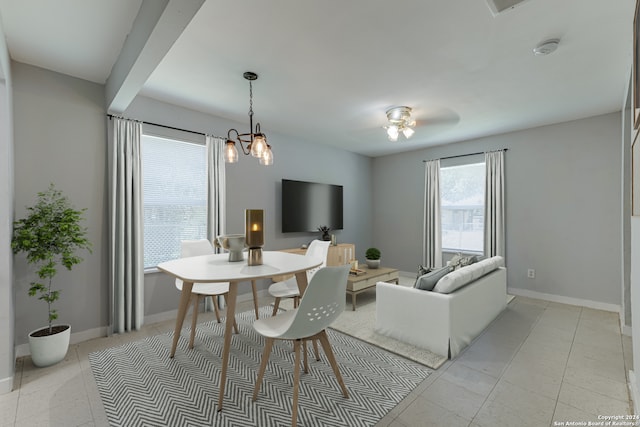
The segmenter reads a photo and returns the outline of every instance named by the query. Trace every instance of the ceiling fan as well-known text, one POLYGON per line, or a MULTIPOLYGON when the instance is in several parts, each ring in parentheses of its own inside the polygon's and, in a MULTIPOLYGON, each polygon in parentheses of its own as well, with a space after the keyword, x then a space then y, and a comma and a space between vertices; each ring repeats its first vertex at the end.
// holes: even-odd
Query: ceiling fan
POLYGON ((414 127, 416 126, 416 121, 411 116, 412 108, 405 106, 400 106, 398 107, 393 107, 387 110, 386 113, 389 124, 383 127, 383 128, 387 130, 387 135, 390 141, 397 141, 400 134, 402 133, 407 140, 415 133, 414 127))

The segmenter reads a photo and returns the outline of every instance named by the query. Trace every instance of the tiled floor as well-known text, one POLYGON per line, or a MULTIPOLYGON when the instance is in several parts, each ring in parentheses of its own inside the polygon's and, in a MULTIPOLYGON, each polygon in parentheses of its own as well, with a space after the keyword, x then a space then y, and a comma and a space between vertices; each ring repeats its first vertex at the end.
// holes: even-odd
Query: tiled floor
POLYGON ((590 309, 518 297, 509 304, 506 311, 495 321, 456 359, 448 362, 428 378, 383 419, 378 425, 391 427, 410 426, 469 426, 473 427, 506 426, 548 426, 567 421, 581 422, 598 421, 598 415, 615 415, 630 414, 631 409, 626 376, 632 363, 631 338, 620 334, 618 314, 590 309))
MULTIPOLYGON (((555 421, 597 421, 598 415, 615 415, 631 413, 625 375, 631 367, 631 338, 621 335, 617 314, 525 298, 517 297, 508 308, 475 342, 453 361, 449 361, 429 377, 383 419, 377 426, 399 427, 434 426, 550 426, 555 421)), ((29 358, 20 359, 17 364, 14 392, 0 396, 0 426, 104 426, 108 425, 88 362, 88 353, 172 330, 174 323, 170 321, 147 326, 142 331, 121 336, 97 339, 71 346, 65 361, 49 368, 34 368, 29 358)), ((251 302, 239 304, 238 310, 251 309, 251 302)), ((211 315, 207 313, 200 318, 208 321, 211 315)))

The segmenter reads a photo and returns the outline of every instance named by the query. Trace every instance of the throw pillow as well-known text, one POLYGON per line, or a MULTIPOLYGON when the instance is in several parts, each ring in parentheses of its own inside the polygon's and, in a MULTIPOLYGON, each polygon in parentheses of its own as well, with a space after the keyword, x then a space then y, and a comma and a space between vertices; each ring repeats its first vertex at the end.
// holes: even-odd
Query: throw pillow
POLYGON ((414 284, 414 288, 429 291, 433 290, 437 282, 443 277, 454 269, 450 266, 446 266, 438 269, 435 269, 428 273, 419 277, 414 284))
POLYGON ((451 267, 454 270, 458 269, 461 266, 461 262, 463 258, 461 254, 462 253, 456 253, 447 263, 447 265, 451 267))
POLYGON ((478 262, 478 258, 477 255, 473 255, 471 256, 463 257, 460 261, 460 267, 462 267, 470 265, 475 263, 478 262))
POLYGON ((420 278, 419 277, 424 275, 428 273, 434 269, 430 268, 426 268, 421 265, 419 265, 418 268, 418 273, 416 279, 420 278))

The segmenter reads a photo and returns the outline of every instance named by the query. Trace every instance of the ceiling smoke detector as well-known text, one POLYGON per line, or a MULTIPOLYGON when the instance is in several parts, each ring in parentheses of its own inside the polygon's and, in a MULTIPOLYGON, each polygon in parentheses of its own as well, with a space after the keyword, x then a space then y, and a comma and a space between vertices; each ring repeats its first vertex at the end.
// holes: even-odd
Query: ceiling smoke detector
POLYGON ((538 56, 542 56, 547 55, 555 51, 558 47, 560 39, 551 39, 545 41, 541 43, 533 49, 533 53, 538 56))

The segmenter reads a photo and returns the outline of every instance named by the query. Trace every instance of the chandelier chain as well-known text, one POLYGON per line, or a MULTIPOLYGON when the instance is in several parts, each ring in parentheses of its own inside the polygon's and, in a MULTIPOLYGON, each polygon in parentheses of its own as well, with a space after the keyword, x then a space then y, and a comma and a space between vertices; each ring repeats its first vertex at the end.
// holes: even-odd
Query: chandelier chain
MULTIPOLYGON (((250 85, 250 103, 249 116, 253 116, 253 105, 252 88, 252 83, 253 82, 249 81, 250 85)), ((250 131, 253 132, 253 130, 250 131)))

